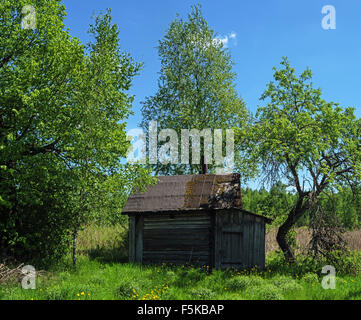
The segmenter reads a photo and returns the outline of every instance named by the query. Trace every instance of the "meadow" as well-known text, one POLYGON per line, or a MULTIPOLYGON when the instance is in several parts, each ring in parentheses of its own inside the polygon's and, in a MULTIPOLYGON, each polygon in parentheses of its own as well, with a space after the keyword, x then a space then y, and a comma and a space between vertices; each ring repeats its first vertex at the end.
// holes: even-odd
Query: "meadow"
MULTIPOLYGON (((361 268, 359 264, 361 257, 360 251, 355 251, 342 265, 341 271, 337 273, 336 282, 336 289, 323 289, 322 282, 321 266, 300 255, 298 263, 291 267, 285 264, 281 254, 274 250, 267 252, 267 269, 262 271, 254 270, 210 270, 207 266, 200 268, 189 266, 169 266, 165 265, 151 266, 134 265, 127 263, 126 240, 126 229, 121 226, 111 227, 103 227, 91 226, 82 231, 79 241, 79 252, 77 268, 73 269, 70 255, 37 278, 36 290, 23 290, 19 283, 8 283, 0 285, 0 299, 13 300, 167 300, 189 300, 327 300, 361 300, 361 268), (360 270, 354 270, 355 266, 360 270)), ((268 249, 272 240, 268 239, 268 249)))

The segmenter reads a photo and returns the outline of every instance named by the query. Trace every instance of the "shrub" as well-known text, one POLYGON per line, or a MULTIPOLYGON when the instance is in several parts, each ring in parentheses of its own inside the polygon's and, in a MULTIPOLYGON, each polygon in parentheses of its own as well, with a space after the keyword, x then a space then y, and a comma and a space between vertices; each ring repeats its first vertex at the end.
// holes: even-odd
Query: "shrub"
POLYGON ((192 289, 190 292, 191 296, 195 298, 195 299, 206 300, 214 299, 216 295, 212 290, 204 288, 200 288, 198 289, 192 289))
POLYGON ((61 259, 68 250, 69 240, 69 230, 72 225, 72 212, 64 203, 64 198, 51 189, 48 194, 45 190, 41 196, 45 197, 39 200, 40 204, 35 202, 19 200, 19 204, 14 214, 9 214, 11 211, 0 206, 0 239, 2 239, 2 243, 0 243, 0 251, 4 251, 6 255, 11 257, 20 262, 27 264, 34 265, 36 269, 40 269, 47 268, 61 259))
POLYGON ((333 265, 338 273, 344 274, 355 275, 360 275, 361 273, 361 252, 353 251, 350 250, 345 252, 341 251, 334 251, 330 253, 329 254, 329 261, 324 263, 325 265, 328 264, 333 265))
POLYGON ((257 287, 252 287, 252 288, 248 290, 248 295, 249 293, 252 298, 259 300, 283 300, 284 296, 282 294, 280 289, 273 285, 267 284, 269 285, 265 285, 257 287))
POLYGON ((73 298, 74 299, 76 297, 72 297, 72 296, 68 287, 61 287, 57 285, 57 286, 52 287, 47 290, 45 295, 45 299, 48 300, 64 300, 73 298))
POLYGON ((282 287, 283 286, 291 281, 294 281, 292 277, 288 276, 280 275, 282 276, 277 276, 271 279, 272 284, 278 287, 282 287))
POLYGON ((175 281, 177 277, 176 273, 172 271, 168 271, 167 273, 166 271, 166 278, 169 282, 173 282, 175 281))
POLYGON ((103 285, 105 282, 104 274, 103 276, 97 275, 98 276, 92 277, 92 278, 88 280, 87 284, 92 285, 103 285))
POLYGON ((290 277, 286 276, 278 276, 280 277, 273 278, 271 281, 272 284, 282 290, 282 292, 293 291, 302 290, 302 286, 295 281, 295 280, 290 277))
POLYGON ((248 287, 252 285, 252 280, 250 277, 244 276, 238 276, 227 280, 225 283, 225 287, 232 291, 240 291, 244 290, 248 287))
POLYGON ((206 276, 205 271, 204 273, 201 269, 191 268, 186 268, 188 269, 181 270, 178 275, 178 277, 176 281, 176 285, 181 286, 191 282, 198 282, 205 278, 206 276))
POLYGON ((318 282, 318 278, 317 274, 309 272, 310 273, 306 273, 302 278, 302 280, 308 283, 318 282))
POLYGON ((129 281, 127 281, 122 283, 121 283, 118 288, 118 292, 120 297, 124 299, 128 298, 132 298, 133 296, 137 296, 137 295, 139 291, 138 286, 133 283, 129 281))
POLYGON ((279 288, 281 289, 283 293, 288 292, 301 291, 303 289, 302 285, 299 284, 295 281, 291 281, 289 282, 284 284, 279 288))
POLYGON ((250 279, 250 286, 258 286, 263 285, 265 281, 262 277, 258 276, 252 276, 248 279, 250 279))

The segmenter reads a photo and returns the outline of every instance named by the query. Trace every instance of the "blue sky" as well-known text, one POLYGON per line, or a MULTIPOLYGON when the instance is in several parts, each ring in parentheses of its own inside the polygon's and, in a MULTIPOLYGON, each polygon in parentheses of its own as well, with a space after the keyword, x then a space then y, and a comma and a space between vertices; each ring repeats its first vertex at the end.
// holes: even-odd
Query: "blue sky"
POLYGON ((273 74, 272 67, 278 65, 283 56, 288 56, 291 63, 299 73, 308 66, 313 70, 315 86, 322 88, 324 99, 337 102, 344 106, 352 106, 356 108, 356 114, 361 117, 361 19, 361 0, 335 0, 331 1, 309 0, 256 0, 186 1, 171 0, 139 1, 103 0, 62 0, 67 9, 66 27, 70 29, 72 35, 84 42, 89 40, 87 30, 93 14, 111 7, 115 23, 119 25, 121 46, 137 60, 145 63, 140 75, 135 78, 132 93, 136 95, 133 107, 134 115, 129 120, 128 129, 137 127, 141 119, 140 103, 147 96, 153 95, 157 89, 157 82, 160 64, 156 47, 159 40, 163 37, 170 22, 175 19, 177 13, 186 18, 193 4, 200 3, 205 17, 209 24, 222 39, 228 37, 228 47, 235 65, 234 70, 237 74, 236 88, 247 104, 248 108, 254 112, 260 103, 259 98, 273 74), (321 12, 324 5, 333 5, 336 10, 336 30, 324 30, 320 24, 324 16, 321 12), (229 37, 233 33, 236 37, 229 37))
POLYGON ((287 56, 299 74, 308 66, 313 70, 313 81, 316 87, 321 87, 325 100, 337 102, 344 107, 355 106, 357 116, 361 117, 361 19, 361 0, 244 0, 198 1, 161 0, 147 1, 95 0, 62 0, 67 9, 66 26, 74 37, 78 37, 84 43, 90 39, 87 30, 93 14, 111 8, 115 23, 119 24, 121 48, 130 53, 136 60, 145 63, 140 75, 135 78, 132 92, 135 96, 133 107, 134 115, 128 120, 128 129, 137 128, 141 119, 141 102, 148 96, 155 94, 160 66, 157 49, 158 41, 164 36, 170 22, 175 19, 177 13, 186 18, 192 5, 198 3, 202 5, 203 14, 212 29, 223 39, 228 38, 227 46, 235 63, 234 71, 237 73, 236 88, 252 112, 262 103, 259 99, 268 82, 272 80, 272 67, 278 66, 282 56, 287 56), (324 16, 321 11, 324 5, 333 5, 336 10, 336 30, 324 30, 320 24, 324 16))

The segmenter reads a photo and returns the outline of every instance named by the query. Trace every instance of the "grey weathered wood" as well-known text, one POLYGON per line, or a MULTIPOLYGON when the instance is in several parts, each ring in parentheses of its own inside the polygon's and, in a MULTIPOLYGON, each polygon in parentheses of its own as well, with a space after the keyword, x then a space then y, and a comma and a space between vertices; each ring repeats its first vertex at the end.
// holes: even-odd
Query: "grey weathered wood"
POLYGON ((135 224, 136 222, 135 231, 135 261, 141 263, 142 263, 143 249, 143 226, 144 218, 141 216, 137 217, 136 216, 135 224))
POLYGON ((129 216, 129 262, 135 262, 135 242, 136 244, 135 235, 135 217, 133 216, 129 216))
POLYGON ((262 220, 260 223, 259 244, 259 265, 261 269, 264 269, 265 267, 265 246, 264 229, 264 223, 262 220))
POLYGON ((249 258, 249 251, 250 233, 250 219, 248 215, 245 215, 243 219, 243 247, 243 253, 244 251, 243 258, 243 263, 245 266, 249 266, 250 263, 249 258))
POLYGON ((254 225, 255 227, 255 222, 254 217, 250 216, 250 222, 249 226, 250 234, 250 238, 248 250, 249 256, 249 262, 250 260, 249 266, 252 267, 254 266, 254 244, 255 234, 255 230, 254 225))
POLYGON ((222 217, 222 216, 218 211, 215 215, 215 239, 214 252, 215 250, 214 265, 216 269, 217 269, 221 268, 222 250, 222 231, 221 229, 223 224, 222 217))
POLYGON ((160 263, 186 263, 201 262, 204 264, 210 264, 210 235, 211 219, 208 213, 197 214, 161 215, 149 215, 144 217, 144 228, 143 239, 144 243, 143 250, 143 262, 160 263))
POLYGON ((161 264, 159 263, 206 265, 217 268, 238 268, 256 266, 264 269, 265 261, 265 220, 256 215, 235 209, 224 209, 226 210, 206 211, 197 213, 153 214, 130 216, 129 221, 129 257, 131 262, 152 263, 161 264))

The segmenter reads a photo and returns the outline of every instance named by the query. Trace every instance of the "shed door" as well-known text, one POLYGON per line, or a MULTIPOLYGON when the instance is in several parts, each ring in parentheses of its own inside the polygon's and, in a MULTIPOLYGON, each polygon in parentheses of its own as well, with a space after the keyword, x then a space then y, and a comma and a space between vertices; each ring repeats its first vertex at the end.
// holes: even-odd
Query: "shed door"
POLYGON ((222 251, 221 264, 242 264, 242 229, 240 225, 231 225, 229 226, 224 226, 222 229, 222 248, 221 253, 222 251))

